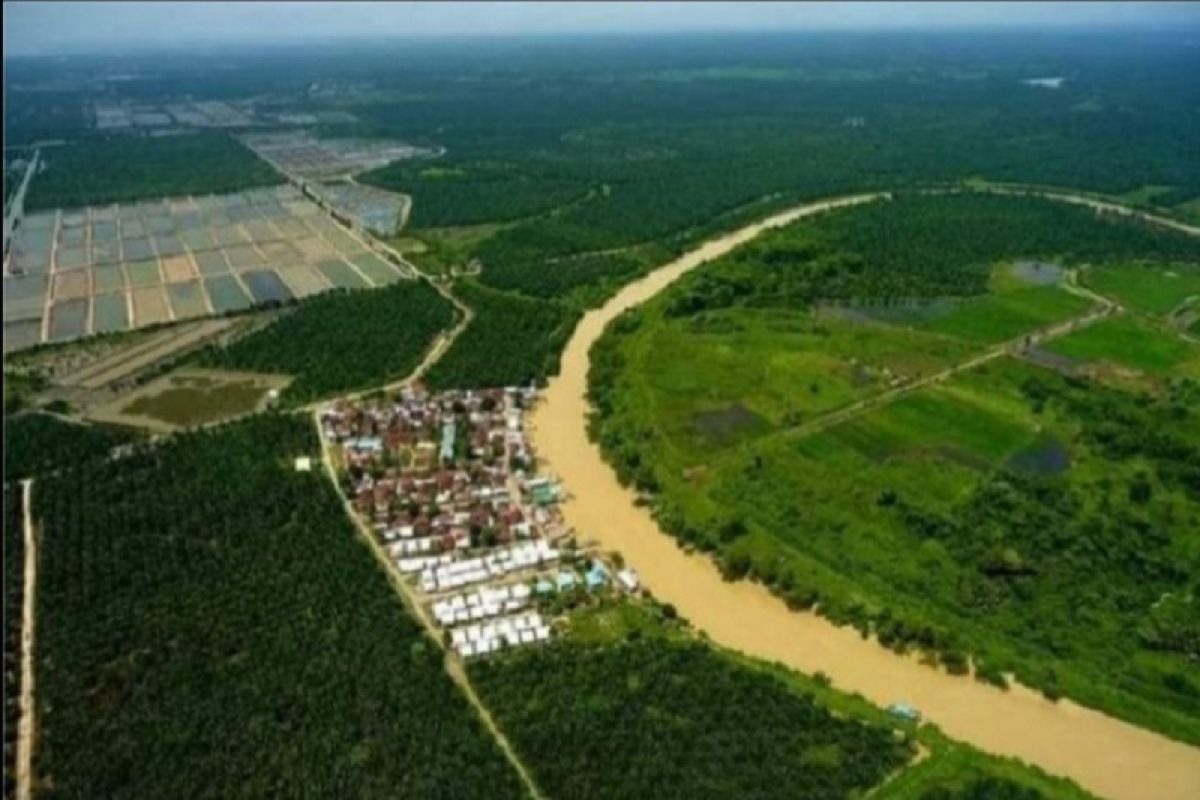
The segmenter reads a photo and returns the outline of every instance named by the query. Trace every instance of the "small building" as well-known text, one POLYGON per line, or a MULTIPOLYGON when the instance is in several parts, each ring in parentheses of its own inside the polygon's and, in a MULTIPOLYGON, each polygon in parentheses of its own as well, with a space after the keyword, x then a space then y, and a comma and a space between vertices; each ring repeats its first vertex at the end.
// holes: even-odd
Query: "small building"
POLYGON ((454 421, 450 420, 443 424, 440 452, 440 458, 444 461, 452 461, 454 456, 454 445, 456 433, 456 425, 454 421))
POLYGON ((894 703, 887 708, 888 712, 893 716, 903 720, 915 722, 921 720, 921 714, 917 709, 906 703, 894 703))
POLYGON ((640 585, 639 580, 635 572, 632 569, 626 568, 619 571, 617 575, 618 580, 624 589, 631 592, 636 591, 640 585))
POLYGON ((603 564, 598 561, 593 561, 590 570, 586 573, 585 580, 589 590, 595 590, 600 588, 608 582, 608 573, 603 564))

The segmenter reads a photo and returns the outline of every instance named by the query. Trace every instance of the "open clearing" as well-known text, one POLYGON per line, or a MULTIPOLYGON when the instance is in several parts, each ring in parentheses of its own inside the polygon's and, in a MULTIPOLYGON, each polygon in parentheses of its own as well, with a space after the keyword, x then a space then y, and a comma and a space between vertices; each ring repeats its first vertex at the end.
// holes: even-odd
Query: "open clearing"
POLYGON ((1048 345, 1048 350, 1079 361, 1114 364, 1120 367, 1135 369, 1166 378, 1185 375, 1200 376, 1200 347, 1186 341, 1175 332, 1149 321, 1128 315, 1104 321, 1087 329, 1073 333, 1048 345))
POLYGON ((1161 266, 1124 265, 1117 267, 1101 267, 1088 270, 1085 274, 1085 283, 1101 293, 1115 298, 1129 308, 1164 317, 1191 297, 1200 297, 1200 272, 1161 266))
POLYGON ((185 368, 161 377, 110 403, 91 411, 88 418, 101 422, 150 428, 160 432, 169 432, 182 428, 209 424, 262 409, 271 390, 280 391, 291 381, 291 377, 219 370, 185 368))

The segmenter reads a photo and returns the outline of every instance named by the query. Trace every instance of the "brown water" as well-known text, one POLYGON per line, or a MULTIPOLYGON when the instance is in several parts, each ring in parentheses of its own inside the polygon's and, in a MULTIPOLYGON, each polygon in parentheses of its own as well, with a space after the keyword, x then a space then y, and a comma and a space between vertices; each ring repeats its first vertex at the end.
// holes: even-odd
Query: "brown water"
POLYGON ((562 506, 566 519, 584 540, 596 540, 603 548, 619 550, 658 599, 674 604, 681 614, 718 644, 809 673, 824 671, 841 690, 860 693, 879 706, 901 701, 911 703, 949 735, 995 754, 1017 757, 1075 781, 1096 794, 1116 800, 1197 800, 1200 796, 1200 750, 1067 701, 1051 703, 1036 692, 1015 685, 1006 692, 968 678, 956 678, 899 655, 815 615, 791 611, 757 583, 724 581, 710 558, 684 553, 620 484, 586 434, 588 350, 616 315, 649 299, 687 271, 738 246, 767 229, 831 208, 868 201, 877 196, 864 195, 801 206, 708 242, 622 290, 604 306, 585 314, 563 354, 561 374, 552 380, 532 419, 533 439, 540 457, 573 496, 562 506))

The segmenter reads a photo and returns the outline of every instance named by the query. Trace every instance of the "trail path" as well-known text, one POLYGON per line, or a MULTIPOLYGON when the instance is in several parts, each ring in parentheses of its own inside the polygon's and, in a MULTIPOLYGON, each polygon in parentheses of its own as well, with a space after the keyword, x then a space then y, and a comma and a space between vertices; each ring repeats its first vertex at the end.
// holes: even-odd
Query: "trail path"
POLYGON ((37 543, 32 520, 31 504, 33 479, 26 479, 21 482, 22 490, 24 551, 23 580, 23 591, 20 664, 21 674, 16 760, 16 800, 30 800, 32 793, 32 762, 35 728, 33 652, 34 648, 35 600, 37 564, 37 543))
MULTIPOLYGON (((525 785, 533 800, 546 800, 534 781, 531 774, 518 756, 508 740, 476 693, 462 664, 446 654, 442 634, 429 616, 413 589, 405 580, 382 546, 354 509, 338 483, 336 470, 327 445, 321 436, 321 452, 323 468, 342 502, 345 513, 384 570, 392 587, 406 608, 427 632, 429 638, 443 653, 446 672, 476 711, 482 722, 525 785)), ((311 417, 320 435, 319 411, 314 410, 311 417)))
POLYGON ((21 184, 13 196, 5 213, 3 227, 3 239, 6 256, 11 244, 11 240, 17 224, 24 213, 24 200, 27 189, 39 163, 40 155, 40 150, 35 149, 23 176, 21 184))
POLYGON ((602 306, 583 316, 563 354, 560 375, 550 381, 541 404, 533 411, 532 439, 541 460, 561 479, 571 495, 562 508, 566 520, 581 536, 620 552, 658 599, 674 604, 683 616, 721 645, 809 673, 824 671, 839 689, 860 693, 879 706, 907 700, 949 735, 995 754, 1016 757, 1073 779, 1091 791, 1114 800, 1194 800, 1200 796, 1200 750, 1068 701, 1053 703, 1020 684, 1004 691, 973 680, 951 676, 899 655, 811 613, 792 612, 760 584, 724 581, 711 559, 682 551, 670 536, 660 531, 648 510, 636 504, 634 493, 622 487, 586 433, 588 352, 608 324, 622 312, 648 300, 686 272, 737 247, 763 231, 827 209, 871 200, 879 195, 862 195, 798 207, 711 241, 629 285, 602 306))

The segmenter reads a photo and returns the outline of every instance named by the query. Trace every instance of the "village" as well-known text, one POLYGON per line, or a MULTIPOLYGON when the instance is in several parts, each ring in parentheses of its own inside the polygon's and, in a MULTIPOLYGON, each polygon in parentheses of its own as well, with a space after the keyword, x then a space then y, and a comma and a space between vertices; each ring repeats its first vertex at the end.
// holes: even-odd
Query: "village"
POLYGON ((526 431, 526 413, 538 397, 534 387, 432 393, 415 384, 390 397, 338 402, 318 413, 322 439, 332 448, 346 495, 442 633, 450 650, 464 659, 549 641, 563 612, 607 594, 638 592, 639 579, 618 557, 578 543, 559 512, 560 488, 552 478, 540 474, 526 431))

